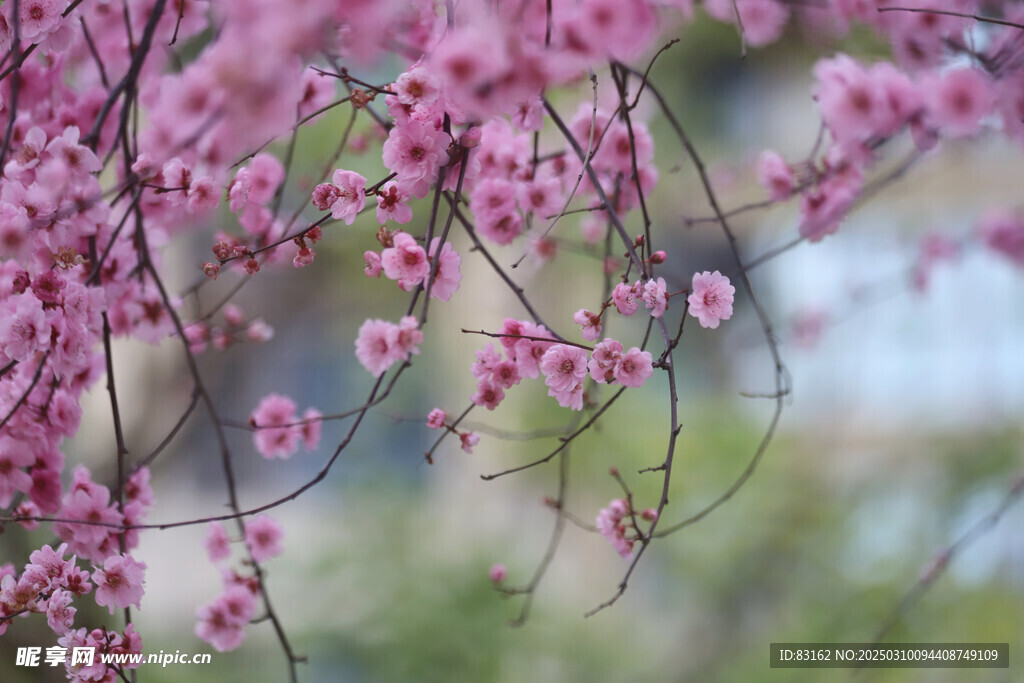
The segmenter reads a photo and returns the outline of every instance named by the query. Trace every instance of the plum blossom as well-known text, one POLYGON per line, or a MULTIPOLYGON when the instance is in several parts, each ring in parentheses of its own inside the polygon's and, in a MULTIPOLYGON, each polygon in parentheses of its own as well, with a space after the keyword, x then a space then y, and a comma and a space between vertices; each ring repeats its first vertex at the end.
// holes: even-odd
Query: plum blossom
POLYGON ((688 299, 690 314, 698 319, 702 327, 716 329, 721 321, 732 317, 735 289, 730 283, 728 278, 716 270, 712 273, 707 271, 700 273, 695 273, 692 280, 691 293, 688 299))
POLYGON ((405 224, 412 220, 413 215, 411 207, 406 203, 408 195, 402 192, 395 181, 387 181, 377 193, 378 204, 376 214, 379 224, 384 225, 389 218, 400 224, 405 224))
POLYGON ((625 316, 631 316, 639 309, 639 303, 636 299, 637 295, 637 284, 632 285, 628 285, 624 283, 618 283, 614 289, 612 295, 613 302, 618 312, 625 316))
POLYGON ((338 191, 338 197, 330 206, 333 218, 344 221, 347 225, 351 225, 366 204, 366 179, 361 175, 352 171, 338 169, 334 172, 332 180, 338 191))
POLYGON ((656 281, 652 279, 643 284, 641 291, 641 297, 645 305, 651 312, 652 318, 659 318, 663 316, 668 307, 669 296, 667 292, 667 286, 664 278, 658 278, 656 281))
POLYGON ((440 81, 429 70, 422 66, 415 66, 398 78, 393 87, 399 101, 405 105, 416 105, 429 106, 436 102, 440 93, 440 81))
POLYGON ((757 169, 758 182, 764 189, 768 190, 770 198, 775 201, 781 201, 790 197, 794 190, 796 183, 792 169, 778 153, 771 150, 764 150, 759 157, 757 169))
POLYGON ((595 341, 600 337, 602 328, 601 318, 597 315, 585 309, 581 309, 575 313, 573 318, 575 323, 581 326, 581 334, 584 339, 590 341, 595 341))
POLYGON ((108 607, 111 615, 118 608, 123 608, 133 605, 139 607, 144 592, 143 588, 146 564, 127 555, 113 555, 105 559, 102 569, 98 568, 92 575, 97 588, 95 598, 98 605, 108 607))
POLYGON ((629 508, 627 502, 622 499, 615 499, 605 508, 601 509, 596 519, 596 525, 598 530, 612 545, 615 549, 625 560, 632 557, 635 539, 626 538, 627 526, 623 521, 629 514, 629 508))
POLYGON ((505 394, 502 388, 488 379, 481 379, 478 383, 477 392, 472 395, 471 399, 473 403, 479 406, 485 407, 489 410, 493 411, 504 398, 505 394))
POLYGON ((283 531, 278 523, 268 516, 261 515, 244 523, 245 535, 245 541, 255 561, 260 562, 275 557, 283 551, 283 531))
POLYGON ((220 562, 227 559, 230 555, 229 539, 223 525, 218 521, 214 521, 209 524, 206 536, 204 540, 204 546, 211 561, 216 562, 220 562))
POLYGON ((255 597, 248 587, 237 585, 227 587, 224 594, 209 604, 199 607, 196 612, 198 620, 195 629, 196 636, 209 643, 220 652, 232 650, 238 647, 244 640, 243 628, 252 618, 255 612, 255 597))
POLYGON ((461 447, 463 451, 471 455, 474 447, 479 444, 479 436, 474 432, 465 432, 460 434, 461 447))
MULTIPOLYGON (((430 297, 448 301, 460 285, 462 276, 460 269, 461 257, 448 241, 441 248, 436 275, 430 289, 430 297)), ((428 255, 430 259, 435 259, 440 238, 433 238, 428 255)))
POLYGON ((930 73, 921 85, 927 101, 928 120, 937 126, 946 134, 953 137, 962 137, 971 135, 977 132, 982 118, 990 112, 995 104, 996 98, 992 85, 988 78, 981 70, 968 67, 953 70, 941 75, 930 73))
POLYGON ((545 351, 539 365, 541 371, 545 376, 545 383, 549 388, 549 395, 555 398, 561 406, 577 410, 582 410, 582 401, 583 381, 587 374, 587 352, 580 348, 562 344, 555 344, 545 351))
POLYGON ((648 351, 643 351, 637 347, 634 347, 622 355, 614 370, 614 377, 622 386, 634 388, 642 386, 653 374, 652 356, 648 351))
POLYGON ((419 353, 418 345, 423 341, 423 334, 418 328, 418 320, 413 316, 404 316, 398 325, 378 319, 367 319, 361 327, 356 338, 356 355, 360 362, 375 377, 380 377, 394 362, 407 360, 409 356, 419 353))
POLYGON ((401 286, 407 290, 420 283, 428 275, 430 268, 430 263, 426 252, 411 235, 403 232, 397 232, 393 237, 393 246, 384 249, 381 255, 381 262, 385 276, 394 280, 399 280, 401 286))
POLYGON ((294 401, 287 397, 272 392, 261 400, 248 419, 254 428, 253 438, 257 451, 266 459, 280 458, 287 459, 296 452, 301 436, 301 428, 296 424, 295 414, 297 407, 294 401))
POLYGON ((418 199, 426 196, 432 182, 437 178, 440 168, 448 163, 447 150, 450 139, 448 135, 434 126, 431 122, 413 119, 402 125, 393 127, 383 147, 383 161, 385 166, 397 174, 397 184, 399 189, 418 199))
POLYGON ((427 426, 432 429, 439 429, 443 427, 447 417, 444 411, 439 408, 434 408, 428 415, 427 426))

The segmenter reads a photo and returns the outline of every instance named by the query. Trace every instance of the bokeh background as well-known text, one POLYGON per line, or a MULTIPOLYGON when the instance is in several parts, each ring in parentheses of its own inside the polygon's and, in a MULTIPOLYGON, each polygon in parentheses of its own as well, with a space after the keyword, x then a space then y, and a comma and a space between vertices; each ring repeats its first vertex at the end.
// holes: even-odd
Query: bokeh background
MULTIPOLYGON (((503 598, 486 578, 493 562, 507 565, 510 586, 528 582, 545 551, 555 518, 541 500, 557 493, 556 463, 486 483, 478 477, 540 457, 558 444, 556 438, 526 438, 570 419, 537 381, 516 387, 496 412, 471 414, 482 440, 471 456, 448 440, 427 466, 422 457, 437 435, 422 424, 431 407, 460 412, 475 387, 468 365, 485 340, 458 329, 497 329, 506 315, 526 316, 457 229, 453 241, 463 257, 464 284, 449 304, 433 303, 422 352, 388 401, 372 412, 325 482, 271 513, 286 529, 286 553, 266 564, 270 593, 294 647, 310 659, 299 671, 303 681, 853 681, 848 670, 769 670, 769 642, 869 642, 938 553, 997 507, 1022 470, 1024 394, 1024 272, 969 240, 984 207, 1018 203, 1022 151, 985 137, 943 147, 854 211, 837 235, 793 248, 752 272, 752 281, 777 325, 793 388, 776 436, 757 472, 736 496, 707 519, 651 547, 619 602, 590 619, 582 615, 612 595, 627 565, 599 535, 569 525, 524 626, 511 628, 523 598, 503 598), (935 229, 965 242, 960 260, 938 267, 924 293, 908 286, 921 235, 935 229), (806 320, 823 319, 820 334, 807 333, 806 320)), ((234 299, 248 315, 265 318, 276 330, 272 342, 204 353, 199 362, 225 416, 243 422, 263 395, 275 391, 331 414, 362 404, 373 380, 354 358, 355 332, 366 317, 399 318, 408 301, 390 281, 364 278, 361 253, 376 246, 372 213, 350 227, 330 225, 313 267, 261 272, 234 299)), ((751 165, 760 149, 774 148, 793 161, 807 157, 818 133, 810 68, 817 50, 885 56, 866 36, 855 34, 840 45, 806 47, 797 39, 741 57, 734 31, 698 18, 652 72, 704 157, 726 208, 762 199, 751 165)), ((773 368, 748 300, 740 295, 734 318, 713 332, 688 322, 678 360, 681 430, 667 523, 686 518, 722 494, 747 465, 768 424, 773 403, 739 393, 772 391, 773 368)), ((1024 506, 1018 504, 956 559, 918 603, 901 615, 887 640, 1010 642, 1010 670, 875 670, 858 673, 860 681, 1023 681, 1018 664, 1024 639, 1024 506)), ((642 390, 628 392, 570 451, 567 510, 588 523, 620 490, 606 472, 613 465, 623 472, 641 505, 656 505, 661 479, 636 471, 662 462, 667 441, 667 383, 658 375, 642 390)), ((221 577, 202 549, 205 526, 144 533, 137 557, 148 563, 147 594, 135 620, 147 652, 211 652, 193 633, 196 608, 220 595, 221 577)), ((646 108, 663 174, 651 201, 657 244, 671 255, 661 272, 682 288, 695 270, 735 271, 720 230, 710 223, 687 227, 685 219, 710 215, 692 166, 652 107, 646 108)), ((190 386, 176 341, 156 347, 119 343, 114 363, 133 455, 145 454, 160 441, 188 403, 190 386)), ((200 412, 153 466, 154 523, 226 512, 222 470, 208 420, 200 412)), ((556 230, 562 244, 556 259, 542 269, 528 263, 514 274, 543 315, 572 333, 571 312, 596 305, 601 251, 583 248, 574 218, 556 230)), ((314 476, 350 425, 331 422, 317 452, 278 462, 259 458, 247 430, 230 431, 245 508, 287 494, 314 476)), ((286 681, 285 661, 268 623, 252 625, 240 650, 214 654, 211 666, 142 667, 141 681, 286 681)), ((330 114, 300 134, 288 206, 299 206, 341 135, 348 112, 330 114)), ((83 462, 112 477, 113 440, 103 385, 93 389, 80 435, 65 448, 70 462, 83 462)), ((789 205, 743 215, 733 222, 747 258, 787 243, 796 235, 796 207, 789 205)), ((2 681, 63 680, 61 672, 13 667, 16 646, 54 644, 45 623, 35 617, 17 622, 3 639, 2 681)), ((171 283, 181 292, 196 281, 211 244, 212 228, 167 252, 171 283)), ((354 130, 369 141, 370 153, 343 157, 340 166, 383 178, 372 123, 364 116, 354 130)), ((20 558, 54 537, 46 530, 4 533, 3 560, 20 558)), ((643 336, 642 322, 617 318, 609 332, 631 346, 643 336)), ((102 609, 80 609, 77 624, 122 625, 102 609)), ((876 172, 893 168, 910 149, 906 140, 889 146, 876 172)), ((202 293, 201 305, 216 301, 236 280, 224 277, 202 293)), ((494 252, 506 267, 521 254, 522 241, 494 252)), ((555 96, 566 117, 575 113, 574 93, 555 96)), ((384 81, 397 72, 387 64, 367 80, 384 81)), ((666 319, 673 330, 683 307, 674 301, 666 319)), ((422 205, 410 230, 421 231, 429 207, 422 205)), ((196 299, 185 298, 182 311, 194 315, 196 299)))

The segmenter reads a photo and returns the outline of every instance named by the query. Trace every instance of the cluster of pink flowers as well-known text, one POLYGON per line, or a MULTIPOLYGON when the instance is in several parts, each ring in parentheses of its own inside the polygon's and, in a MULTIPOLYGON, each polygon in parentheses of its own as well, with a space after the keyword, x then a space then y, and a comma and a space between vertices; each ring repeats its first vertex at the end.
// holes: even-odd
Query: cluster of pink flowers
MULTIPOLYGON (((77 567, 75 555, 66 560, 67 544, 63 543, 55 551, 49 544, 33 552, 19 577, 10 563, 0 566, 0 617, 27 611, 45 614, 48 626, 58 635, 64 635, 72 626, 77 609, 71 606, 73 599, 88 594, 93 588, 90 578, 90 573, 77 567)), ((0 621, 0 635, 6 631, 9 621, 0 621)))
POLYGON ((627 317, 633 315, 639 308, 639 303, 643 302, 646 308, 651 311, 650 315, 654 318, 662 317, 668 308, 670 298, 664 278, 656 278, 643 282, 638 280, 631 285, 620 283, 614 289, 612 295, 612 302, 619 313, 627 317))
POLYGON ((314 407, 307 408, 300 419, 296 414, 297 406, 292 399, 272 392, 264 397, 250 415, 249 422, 254 431, 253 440, 257 451, 266 459, 288 459, 297 451, 300 441, 307 451, 315 450, 319 444, 322 425, 322 414, 314 407))
POLYGON ((239 342, 264 343, 273 338, 274 329, 259 316, 248 320, 243 310, 235 304, 226 304, 222 312, 224 325, 211 325, 203 320, 194 321, 184 327, 184 333, 193 354, 203 353, 210 343, 217 351, 222 351, 239 342))
MULTIPOLYGON (((72 521, 54 522, 53 529, 58 537, 67 542, 70 550, 78 556, 100 563, 119 552, 119 533, 116 527, 122 524, 129 525, 142 523, 154 500, 150 486, 148 468, 141 468, 130 476, 125 487, 125 504, 120 510, 116 501, 111 501, 110 489, 92 481, 90 471, 85 466, 77 466, 73 472, 72 483, 63 500, 60 516, 66 520, 87 521, 95 524, 77 524, 72 521), (113 526, 99 526, 96 521, 113 526)), ((129 551, 138 545, 138 530, 130 530, 125 533, 125 546, 129 551)))
POLYGON ((369 277, 378 277, 382 273, 390 279, 397 280, 400 289, 407 292, 420 285, 429 286, 431 297, 447 301, 458 288, 462 277, 460 268, 461 257, 448 241, 443 244, 439 256, 436 252, 441 238, 434 238, 431 242, 429 252, 419 245, 410 234, 400 231, 393 233, 380 233, 385 247, 381 253, 370 251, 364 253, 364 272, 369 277), (433 282, 429 281, 432 265, 436 261, 437 267, 433 282))
POLYGON ((129 623, 121 633, 103 628, 69 630, 58 639, 58 644, 70 652, 75 648, 92 648, 94 655, 91 663, 82 660, 72 665, 72 658, 68 656, 65 666, 68 679, 78 681, 118 681, 118 669, 137 669, 141 663, 131 661, 131 655, 142 655, 142 638, 134 629, 134 624, 129 623), (115 657, 126 663, 115 666, 106 664, 102 660, 115 657))
POLYGON ((418 320, 413 316, 405 316, 396 324, 378 319, 372 319, 365 321, 359 330, 356 342, 356 355, 361 364, 375 377, 379 377, 397 361, 406 361, 411 356, 419 353, 418 345, 423 341, 423 334, 418 328, 418 320))
POLYGON ((256 600, 259 595, 258 583, 246 581, 235 582, 236 575, 230 574, 226 576, 228 583, 223 594, 211 602, 198 608, 196 612, 198 620, 195 629, 196 636, 210 644, 219 652, 231 651, 241 645, 245 637, 244 627, 248 625, 255 613, 256 600))
POLYGON ((543 374, 549 395, 555 398, 561 406, 580 411, 583 407, 583 384, 588 374, 598 383, 616 382, 628 387, 641 387, 653 373, 652 354, 635 347, 624 353, 622 344, 614 339, 606 339, 597 345, 591 357, 585 348, 556 342, 544 327, 525 321, 506 319, 500 333, 500 341, 505 357, 491 344, 476 352, 476 360, 471 367, 471 373, 478 379, 477 390, 471 397, 474 404, 494 410, 505 397, 504 390, 516 385, 524 378, 536 378, 543 374))
MULTIPOLYGON (((257 598, 261 596, 258 578, 255 574, 244 576, 226 567, 221 567, 225 591, 213 601, 197 609, 196 635, 221 652, 235 649, 245 640, 244 627, 248 625, 255 612, 257 598)), ((267 515, 261 515, 244 522, 244 543, 253 561, 261 563, 279 555, 283 550, 283 530, 277 522, 267 515)), ((230 558, 230 540, 221 522, 213 522, 209 525, 204 544, 211 561, 218 564, 230 558)))
POLYGON ((332 183, 319 184, 314 190, 312 196, 312 202, 319 210, 330 210, 333 218, 337 220, 343 220, 347 225, 351 225, 366 205, 366 179, 356 172, 338 169, 333 173, 332 183))
POLYGON ((434 408, 428 415, 426 423, 429 428, 434 429, 447 429, 451 432, 459 436, 463 451, 472 455, 473 449, 479 442, 479 437, 475 432, 469 431, 460 431, 456 429, 454 425, 448 425, 448 415, 441 408, 434 408))
MULTIPOLYGON (((628 501, 624 499, 613 499, 607 507, 601 509, 596 519, 596 525, 598 532, 608 540, 619 555, 626 559, 632 558, 635 542, 639 539, 640 530, 636 528, 628 501)), ((653 521, 657 519, 657 512, 652 509, 646 509, 638 516, 647 521, 653 521)))

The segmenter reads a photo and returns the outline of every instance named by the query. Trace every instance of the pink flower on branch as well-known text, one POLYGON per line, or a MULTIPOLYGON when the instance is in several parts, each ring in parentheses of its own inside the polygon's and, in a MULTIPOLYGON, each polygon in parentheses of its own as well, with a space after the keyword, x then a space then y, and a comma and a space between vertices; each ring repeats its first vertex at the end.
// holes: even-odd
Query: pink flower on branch
POLYGON ((702 327, 713 329, 718 327, 721 320, 727 320, 732 316, 735 288, 730 284, 729 279, 716 270, 713 274, 707 271, 694 274, 692 281, 691 293, 688 299, 690 314, 698 319, 702 327))
POLYGON ((244 523, 245 535, 245 541, 255 561, 262 562, 277 556, 283 551, 283 531, 276 521, 265 515, 261 515, 244 523))
POLYGON ((360 174, 345 170, 336 170, 332 179, 338 193, 338 197, 330 206, 333 218, 344 221, 348 226, 353 223, 361 210, 366 206, 366 179, 360 174))
POLYGON ((118 608, 124 608, 134 604, 138 608, 144 593, 143 589, 146 563, 137 561, 129 555, 113 555, 105 560, 101 569, 97 569, 92 575, 97 588, 95 596, 98 605, 108 607, 111 615, 118 608))

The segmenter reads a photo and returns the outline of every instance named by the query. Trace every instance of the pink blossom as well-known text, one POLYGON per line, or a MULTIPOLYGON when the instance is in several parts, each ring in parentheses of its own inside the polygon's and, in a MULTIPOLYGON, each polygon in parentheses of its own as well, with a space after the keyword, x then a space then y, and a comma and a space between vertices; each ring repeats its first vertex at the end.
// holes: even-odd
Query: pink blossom
POLYGON ((184 204, 186 200, 186 192, 192 181, 192 170, 180 158, 175 157, 164 164, 161 174, 164 182, 164 187, 170 191, 164 195, 169 202, 176 205, 184 204))
POLYGON ((623 355, 614 370, 614 377, 622 386, 634 388, 642 386, 653 374, 652 357, 650 353, 642 350, 637 347, 633 347, 623 355))
POLYGON ((658 278, 656 281, 652 279, 643 284, 641 292, 641 297, 646 307, 651 310, 651 315, 654 319, 663 316, 668 307, 669 297, 667 291, 667 286, 664 278, 658 278))
POLYGON ((73 600, 73 595, 67 591, 59 589, 53 591, 47 601, 46 610, 47 625, 58 635, 64 635, 71 628, 77 609, 70 606, 73 600))
MULTIPOLYGON (((489 343, 483 349, 476 351, 475 355, 476 359, 471 366, 471 371, 474 377, 479 379, 490 377, 497 366, 502 360, 501 355, 494 349, 494 345, 489 343)), ((507 338, 502 338, 503 341, 507 338)))
POLYGON ((389 342, 399 360, 406 360, 411 355, 419 355, 418 345, 424 340, 424 335, 419 329, 419 322, 415 316, 404 316, 397 325, 393 327, 389 334, 389 342))
POLYGON ((261 515, 244 523, 245 535, 245 541, 255 561, 261 562, 277 556, 283 551, 283 531, 276 521, 265 515, 261 515))
POLYGON ((523 232, 523 218, 517 210, 510 210, 509 212, 499 215, 490 215, 483 219, 478 220, 477 227, 479 234, 499 245, 508 245, 523 232))
MULTIPOLYGON (((512 353, 521 376, 527 378, 537 378, 540 373, 540 362, 546 351, 552 346, 552 342, 523 338, 517 339, 509 337, 509 341, 513 342, 512 353)), ((511 321, 517 324, 518 333, 524 336, 545 339, 552 339, 551 335, 544 326, 526 322, 511 321)), ((506 319, 506 328, 511 319, 506 319)), ((502 329, 504 333, 509 333, 506 329, 502 329)))
POLYGON ((489 571, 488 574, 490 581, 496 584, 503 582, 507 575, 507 571, 504 565, 499 563, 492 566, 489 571))
POLYGON ((922 83, 922 90, 925 94, 927 105, 928 119, 949 136, 960 137, 972 135, 978 131, 981 119, 992 110, 996 99, 991 82, 981 70, 968 67, 947 71, 943 76, 932 73, 922 83))
POLYGON ((493 411, 504 398, 504 392, 502 388, 488 379, 479 379, 477 387, 477 392, 471 396, 471 401, 475 404, 486 408, 493 411))
MULTIPOLYGON (((114 525, 122 524, 122 514, 110 501, 110 492, 107 488, 88 481, 85 486, 75 486, 65 497, 60 516, 64 518, 114 525)), ((105 559, 108 555, 104 546, 111 536, 111 529, 97 524, 84 525, 65 522, 58 522, 53 525, 54 532, 63 540, 67 541, 73 552, 81 556, 98 561, 105 559)))
POLYGON ((631 316, 639 309, 639 303, 636 299, 638 284, 630 285, 623 283, 618 283, 614 289, 612 295, 613 302, 618 312, 625 316, 631 316))
POLYGON ((38 349, 46 349, 50 344, 51 328, 46 320, 41 303, 36 299, 23 296, 18 302, 14 310, 6 314, 0 322, 0 348, 11 360, 22 360, 38 349))
POLYGON ((263 398, 251 414, 249 420, 254 429, 253 438, 256 449, 266 459, 280 458, 287 459, 296 452, 301 436, 301 428, 297 426, 295 412, 298 406, 289 398, 272 392, 263 398))
POLYGON ((129 555, 112 555, 104 561, 102 569, 97 569, 92 575, 97 587, 95 598, 98 606, 108 606, 111 615, 116 608, 124 608, 134 604, 138 608, 145 590, 143 589, 146 563, 137 561, 129 555))
POLYGON ((427 420, 427 426, 432 429, 439 429, 443 427, 447 417, 444 411, 439 408, 434 408, 429 414, 427 420))
POLYGON ((142 466, 130 475, 126 481, 124 489, 125 497, 128 502, 137 502, 146 509, 150 508, 154 502, 154 495, 150 483, 150 469, 146 466, 142 466))
POLYGON ((553 344, 544 354, 540 364, 540 370, 545 376, 545 384, 557 391, 571 390, 584 379, 587 373, 587 352, 580 348, 563 344, 553 344))
POLYGON ((425 197, 431 184, 437 178, 440 167, 448 163, 447 150, 450 139, 447 134, 437 129, 432 123, 418 120, 411 120, 404 125, 393 127, 383 147, 383 161, 385 166, 397 174, 397 183, 400 190, 418 198, 425 197))
POLYGON ((312 202, 317 209, 322 210, 328 210, 340 197, 340 189, 333 184, 329 183, 322 183, 315 187, 312 194, 312 202))
POLYGON ((600 337, 602 328, 601 318, 595 314, 585 309, 580 309, 574 314, 573 318, 574 322, 582 327, 581 333, 584 340, 595 341, 600 337))
POLYGON ((637 0, 627 3, 616 0, 584 0, 580 4, 578 16, 573 19, 578 24, 578 33, 595 56, 609 55, 619 60, 629 61, 637 57, 646 47, 656 31, 657 23, 653 9, 646 0, 637 0))
POLYGON ((822 182, 818 186, 803 193, 800 202, 801 221, 799 228, 800 234, 812 242, 820 241, 825 235, 834 233, 839 227, 841 220, 860 194, 861 183, 858 177, 850 178, 835 177, 822 182))
POLYGON ((204 546, 208 556, 212 562, 220 562, 227 559, 230 555, 229 539, 226 531, 220 522, 214 521, 209 524, 207 534, 204 540, 204 546))
POLYGON ((474 447, 479 444, 479 436, 473 432, 465 432, 460 434, 461 447, 463 451, 471 455, 474 447))
POLYGON ((858 62, 846 55, 841 54, 832 59, 820 60, 813 69, 818 82, 815 92, 823 119, 837 142, 846 143, 865 141, 885 126, 889 111, 882 85, 865 70, 858 62))
POLYGON ((700 273, 695 273, 692 280, 691 293, 688 299, 690 314, 698 319, 702 327, 713 329, 718 327, 721 320, 726 320, 732 317, 735 288, 730 284, 729 279, 716 270, 712 273, 707 271, 700 273))
POLYGON ((21 147, 17 148, 4 168, 4 174, 11 178, 17 178, 21 173, 31 170, 39 164, 41 155, 46 146, 47 140, 46 134, 41 128, 33 126, 25 135, 21 147))
MULTIPOLYGON (((438 268, 430 290, 430 296, 444 301, 449 301, 453 293, 458 290, 462 277, 460 269, 461 257, 455 250, 449 242, 445 242, 438 257, 438 268)), ((433 238, 428 255, 431 260, 435 258, 440 238, 433 238)))
POLYGON ((35 463, 35 457, 29 450, 9 436, 0 436, 0 508, 6 508, 10 505, 15 493, 19 491, 24 493, 29 491, 33 482, 32 478, 23 468, 29 467, 35 463))
POLYGON ((23 0, 18 6, 19 31, 21 39, 30 43, 39 43, 48 34, 52 32, 58 27, 63 9, 67 6, 67 2, 63 0, 23 0))
POLYGON ((193 181, 189 188, 187 193, 189 210, 196 213, 199 213, 215 209, 219 203, 219 193, 214 184, 213 177, 207 175, 193 181))
POLYGON ((382 375, 397 359, 389 337, 393 324, 379 319, 367 319, 359 329, 356 341, 356 355, 361 364, 375 377, 382 375))
POLYGON ((352 171, 338 169, 334 172, 332 180, 334 185, 338 188, 338 197, 331 206, 332 217, 338 220, 344 220, 347 225, 351 225, 366 204, 366 179, 361 175, 352 171))
POLYGON ((420 283, 430 270, 430 264, 426 252, 410 234, 399 232, 393 236, 393 246, 383 250, 381 258, 384 275, 390 279, 398 280, 410 288, 420 283))
POLYGON ((440 81, 429 70, 422 66, 415 66, 400 76, 394 84, 393 89, 402 104, 409 105, 429 106, 436 102, 440 93, 440 81))
POLYGON ((400 224, 407 224, 413 217, 412 209, 407 204, 408 195, 400 190, 398 184, 394 181, 388 181, 381 188, 377 195, 378 204, 376 212, 378 222, 382 225, 390 219, 400 224))
POLYGON ((253 158, 248 168, 249 176, 248 180, 247 201, 259 204, 267 204, 274 196, 285 177, 284 167, 276 157, 270 154, 260 153, 253 158))
POLYGON ((68 283, 52 270, 48 270, 34 279, 31 284, 31 288, 37 299, 44 304, 58 305, 61 303, 62 293, 68 283))
POLYGON ((323 416, 321 412, 313 407, 309 407, 304 411, 300 428, 302 437, 303 447, 308 451, 314 451, 318 446, 321 438, 323 421, 323 416))
POLYGON ((625 560, 632 557, 635 539, 626 538, 627 527, 623 520, 629 513, 628 503, 622 499, 615 499, 605 508, 601 509, 596 519, 596 525, 599 531, 612 545, 615 549, 625 560))
POLYGON ((379 277, 382 271, 382 264, 380 255, 376 252, 372 251, 365 251, 363 255, 364 261, 364 272, 366 276, 374 278, 379 277))
POLYGON ((789 15, 787 6, 777 0, 734 0, 706 0, 703 4, 708 14, 721 21, 735 23, 737 11, 742 25, 743 37, 747 44, 753 47, 760 47, 775 42, 781 36, 789 15))
POLYGON ((588 369, 591 377, 595 382, 604 383, 614 381, 616 369, 622 359, 623 346, 619 341, 612 339, 606 339, 596 345, 588 365, 588 369))
POLYGON ((312 264, 315 258, 316 252, 314 251, 305 244, 303 239, 293 259, 293 265, 297 268, 305 267, 312 264))
POLYGON ((783 201, 792 195, 796 183, 792 169, 779 154, 771 150, 765 150, 760 155, 757 168, 758 182, 764 189, 768 190, 770 198, 775 201, 783 201))
POLYGON ((518 366, 514 361, 504 360, 493 366, 491 377, 498 386, 507 389, 519 383, 521 379, 518 366))
POLYGON ((243 628, 250 620, 255 612, 255 599, 253 593, 246 587, 235 585, 228 587, 223 595, 212 602, 198 608, 196 613, 198 620, 195 629, 196 636, 209 643, 220 652, 232 650, 238 647, 244 640, 243 628))

